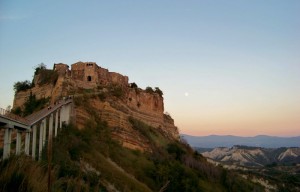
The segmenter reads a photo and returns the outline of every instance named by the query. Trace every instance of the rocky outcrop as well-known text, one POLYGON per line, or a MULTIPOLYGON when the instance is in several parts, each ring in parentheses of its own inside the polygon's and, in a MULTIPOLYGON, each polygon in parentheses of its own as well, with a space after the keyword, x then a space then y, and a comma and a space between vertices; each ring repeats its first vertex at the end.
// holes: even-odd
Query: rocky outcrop
MULTIPOLYGON (((101 120, 106 121, 111 128, 112 128, 113 136, 122 143, 122 145, 129 148, 136 149, 144 151, 151 151, 151 149, 144 137, 140 134, 134 129, 129 121, 129 118, 132 117, 145 123, 155 128, 159 129, 163 132, 165 136, 171 139, 178 139, 178 130, 176 126, 174 126, 174 121, 168 116, 161 113, 150 111, 139 111, 138 108, 131 107, 119 100, 113 100, 109 99, 102 101, 97 98, 89 100, 89 106, 93 108, 93 110, 97 111, 97 115, 101 120)), ((76 108, 76 123, 79 128, 84 128, 86 122, 90 117, 84 106, 76 108)))
MULTIPOLYGON (((106 121, 113 131, 113 136, 122 143, 123 146, 144 151, 149 151, 151 150, 143 136, 133 129, 131 124, 128 119, 132 117, 162 131, 166 137, 173 139, 179 139, 178 129, 174 124, 174 120, 168 115, 164 114, 164 104, 162 95, 153 91, 148 92, 128 83, 128 77, 114 72, 110 72, 106 69, 99 67, 96 63, 88 62, 78 62, 71 65, 71 71, 66 64, 55 64, 53 69, 58 75, 57 79, 54 84, 50 82, 39 86, 40 78, 39 74, 34 77, 35 86, 29 90, 19 92, 15 95, 14 104, 14 108, 23 106, 30 94, 35 95, 37 99, 49 97, 51 104, 65 96, 72 95, 76 98, 80 98, 96 111, 98 116, 101 120, 106 121), (101 100, 101 95, 104 96, 101 100)), ((84 128, 85 124, 91 117, 85 106, 79 105, 75 107, 76 123, 79 128, 84 128)))
POLYGON ((37 99, 45 98, 53 96, 52 95, 52 91, 54 87, 53 85, 49 84, 42 86, 36 86, 32 88, 25 91, 21 91, 15 94, 13 105, 13 107, 14 109, 18 107, 22 107, 31 94, 35 95, 37 99))

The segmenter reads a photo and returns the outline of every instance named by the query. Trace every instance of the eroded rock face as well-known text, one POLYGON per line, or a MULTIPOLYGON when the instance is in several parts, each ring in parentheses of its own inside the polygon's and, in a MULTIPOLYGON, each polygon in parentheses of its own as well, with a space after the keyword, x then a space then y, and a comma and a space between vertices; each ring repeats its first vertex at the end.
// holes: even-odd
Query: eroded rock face
MULTIPOLYGON (((96 63, 86 62, 78 62, 71 65, 71 71, 66 64, 55 64, 53 70, 58 73, 58 78, 55 84, 46 84, 42 86, 37 85, 29 90, 20 92, 15 95, 14 104, 14 108, 23 105, 30 94, 35 94, 37 99, 50 97, 51 104, 65 96, 72 95, 79 98, 88 95, 94 95, 94 97, 88 97, 89 106, 97 111, 98 116, 101 120, 106 121, 113 130, 113 136, 121 142, 126 147, 146 151, 151 150, 146 140, 133 129, 128 117, 133 117, 153 127, 161 130, 168 137, 174 139, 179 139, 178 129, 174 124, 174 120, 169 116, 164 114, 164 104, 162 96, 154 92, 150 93, 137 87, 132 88, 128 82, 128 77, 114 72, 110 72, 106 69, 99 67, 96 63), (100 99, 98 94, 104 94, 106 99, 100 99)), ((76 123, 79 128, 84 128, 85 122, 91 118, 85 107, 79 106, 75 107, 76 123)), ((34 77, 34 83, 40 79, 38 75, 34 77)))
POLYGON ((29 97, 31 93, 32 94, 35 95, 37 99, 45 98, 53 96, 52 95, 52 91, 54 87, 53 85, 49 84, 39 87, 41 86, 36 86, 30 89, 25 91, 21 91, 16 94, 15 95, 13 104, 13 108, 22 107, 29 97))
MULTIPOLYGON (((178 139, 178 130, 174 123, 173 119, 169 116, 166 115, 161 112, 150 110, 149 111, 145 110, 141 111, 138 107, 132 107, 128 105, 121 100, 108 99, 102 102, 99 98, 94 98, 89 100, 88 106, 93 108, 91 109, 97 112, 97 117, 102 120, 107 122, 110 128, 112 128, 113 136, 121 142, 123 146, 134 149, 145 151, 151 151, 151 147, 147 144, 147 140, 134 129, 129 121, 129 118, 132 117, 145 123, 155 128, 159 129, 163 132, 165 136, 171 139, 178 139)), ((79 128, 84 128, 86 120, 90 119, 89 115, 84 106, 76 107, 76 123, 79 128)), ((152 107, 153 103, 150 103, 148 107, 152 107)))

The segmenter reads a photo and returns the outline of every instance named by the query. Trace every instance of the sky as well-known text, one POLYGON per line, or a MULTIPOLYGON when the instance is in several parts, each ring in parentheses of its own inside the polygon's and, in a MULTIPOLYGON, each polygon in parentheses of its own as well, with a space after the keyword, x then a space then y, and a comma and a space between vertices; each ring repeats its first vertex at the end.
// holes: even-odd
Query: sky
POLYGON ((127 76, 140 87, 159 87, 164 93, 165 111, 171 114, 181 133, 193 135, 227 135, 250 136, 259 135, 300 136, 300 0, 248 0, 243 1, 237 0, 150 0, 135 0, 88 1, 78 0, 28 1, 0 0, 0 107, 5 108, 12 103, 14 95, 13 86, 14 82, 32 79, 34 67, 43 62, 48 68, 52 68, 54 63, 65 63, 70 65, 78 61, 95 62, 100 66, 127 76))

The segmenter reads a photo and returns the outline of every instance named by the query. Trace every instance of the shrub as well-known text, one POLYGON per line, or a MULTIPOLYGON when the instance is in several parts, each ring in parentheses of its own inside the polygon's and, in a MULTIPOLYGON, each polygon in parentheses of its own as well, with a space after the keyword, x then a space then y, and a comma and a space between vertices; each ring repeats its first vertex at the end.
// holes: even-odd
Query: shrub
POLYGON ((172 155, 174 155, 175 159, 177 160, 181 160, 181 157, 186 153, 183 148, 183 147, 176 143, 170 143, 169 145, 168 143, 167 149, 168 153, 172 155))
POLYGON ((38 75, 41 70, 46 70, 46 65, 43 63, 38 64, 35 68, 35 72, 34 75, 38 75))
POLYGON ((22 111, 21 107, 17 107, 17 108, 11 110, 11 113, 21 116, 22 115, 22 111))
POLYGON ((112 95, 118 98, 119 98, 123 97, 124 93, 123 89, 121 88, 123 87, 117 86, 113 86, 111 92, 112 95))
POLYGON ((32 83, 30 81, 26 80, 24 81, 19 81, 14 84, 14 89, 15 93, 19 93, 18 92, 27 90, 31 88, 32 88, 32 83))
POLYGON ((158 88, 160 87, 155 87, 155 93, 159 94, 161 97, 163 94, 163 92, 158 88))
POLYGON ((30 157, 21 156, 17 157, 13 156, 8 159, 4 161, 0 162, 0 191, 18 191, 22 192, 33 191, 41 192, 43 191, 47 191, 47 174, 44 168, 46 166, 42 166, 37 162, 33 161, 30 157))
POLYGON ((105 101, 107 95, 105 94, 107 93, 102 92, 98 94, 98 97, 101 101, 105 101))
POLYGON ((148 93, 154 93, 154 90, 150 87, 146 87, 145 91, 148 93))
POLYGON ((130 87, 133 88, 138 88, 137 84, 134 82, 130 84, 130 87))
POLYGON ((49 101, 50 98, 49 97, 47 98, 36 99, 36 96, 31 93, 29 97, 25 103, 24 104, 24 110, 22 114, 22 116, 26 116, 32 114, 32 113, 41 109, 44 108, 49 101))

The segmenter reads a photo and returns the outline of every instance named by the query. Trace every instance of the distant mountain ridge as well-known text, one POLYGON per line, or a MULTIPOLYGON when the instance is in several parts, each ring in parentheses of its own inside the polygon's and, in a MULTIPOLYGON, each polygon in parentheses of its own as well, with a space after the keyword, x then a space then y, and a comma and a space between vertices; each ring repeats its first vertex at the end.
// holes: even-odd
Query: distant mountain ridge
POLYGON ((300 136, 292 137, 278 137, 274 136, 260 135, 252 137, 242 137, 229 135, 223 136, 216 135, 204 136, 194 136, 183 134, 181 134, 181 138, 185 139, 192 147, 205 148, 229 147, 232 147, 236 145, 250 146, 259 147, 269 148, 292 147, 300 147, 300 136))
POLYGON ((230 148, 222 147, 216 148, 209 152, 202 153, 202 155, 215 161, 222 163, 229 164, 233 164, 245 166, 263 166, 274 163, 283 164, 296 164, 300 163, 300 148, 283 148, 269 149, 258 147, 235 146, 230 148))

